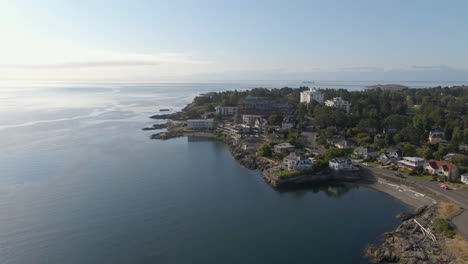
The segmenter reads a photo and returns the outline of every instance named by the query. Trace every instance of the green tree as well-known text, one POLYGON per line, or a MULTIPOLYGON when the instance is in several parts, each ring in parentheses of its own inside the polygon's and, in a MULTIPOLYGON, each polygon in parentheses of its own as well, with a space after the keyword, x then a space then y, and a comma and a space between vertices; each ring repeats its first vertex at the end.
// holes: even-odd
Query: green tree
POLYGON ((271 157, 272 155, 272 150, 270 145, 268 144, 263 144, 261 145, 260 145, 257 151, 257 155, 259 156, 266 157, 271 157))
POLYGON ((346 151, 342 150, 344 149, 339 149, 335 147, 331 147, 331 148, 327 150, 325 154, 325 158, 327 161, 333 158, 344 156, 346 155, 346 151))

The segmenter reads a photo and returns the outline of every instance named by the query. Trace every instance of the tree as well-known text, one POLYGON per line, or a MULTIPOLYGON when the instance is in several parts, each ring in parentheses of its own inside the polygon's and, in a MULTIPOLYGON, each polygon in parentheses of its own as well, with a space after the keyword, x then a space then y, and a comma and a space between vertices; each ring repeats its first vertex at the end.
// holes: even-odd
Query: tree
POLYGON ((271 124, 276 125, 281 124, 282 120, 282 117, 280 116, 276 113, 272 113, 268 118, 268 123, 271 124))
POLYGON ((270 145, 268 144, 263 144, 258 148, 257 153, 258 156, 267 157, 271 157, 272 155, 272 150, 270 145))
POLYGON ((343 149, 339 149, 335 147, 332 147, 326 151, 325 155, 325 159, 328 160, 332 159, 333 158, 344 156, 346 155, 346 153, 343 149))
POLYGON ((415 151, 413 146, 409 143, 406 143, 403 147, 403 154, 407 156, 413 156, 415 155, 415 151))

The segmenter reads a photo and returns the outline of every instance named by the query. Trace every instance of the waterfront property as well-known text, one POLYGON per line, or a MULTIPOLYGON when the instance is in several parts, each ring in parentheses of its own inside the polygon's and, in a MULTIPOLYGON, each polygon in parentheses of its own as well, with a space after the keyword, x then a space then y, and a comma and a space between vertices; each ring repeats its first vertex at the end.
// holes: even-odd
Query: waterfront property
POLYGON ((403 157, 403 159, 397 162, 398 166, 404 168, 411 169, 415 169, 420 167, 424 167, 427 162, 424 158, 418 157, 403 157))
POLYGON ((294 151, 294 146, 289 143, 282 143, 275 145, 273 149, 275 153, 289 152, 294 151))
POLYGON ((317 102, 320 104, 324 104, 324 93, 323 93, 319 90, 315 88, 310 88, 310 90, 308 91, 304 91, 300 93, 300 102, 309 104, 312 100, 317 102))
POLYGON ((355 148, 353 152, 357 157, 367 160, 372 160, 376 159, 379 155, 379 151, 377 149, 364 147, 357 147, 359 148, 355 148))
POLYGON ((213 127, 213 119, 190 119, 188 120, 187 121, 187 128, 190 129, 208 129, 213 127))
POLYGON ((386 153, 382 153, 377 159, 382 165, 386 165, 397 164, 397 158, 396 158, 389 153, 390 152, 384 152, 386 153))
POLYGON ((237 112, 237 107, 231 106, 217 106, 216 105, 215 110, 216 115, 226 116, 235 115, 237 112))
POLYGON ((425 168, 425 171, 432 175, 437 176, 441 176, 445 178, 447 180, 454 180, 458 178, 459 174, 458 167, 454 164, 436 160, 431 160, 426 164, 425 168))
POLYGON ((352 164, 351 160, 347 157, 338 157, 336 158, 332 158, 329 162, 329 168, 336 171, 343 171, 356 170, 357 168, 352 164))
POLYGON ((252 136, 241 140, 241 149, 249 153, 255 153, 259 147, 262 143, 262 142, 259 138, 252 136))
POLYGON ((293 152, 292 152, 287 156, 283 159, 283 165, 290 170, 301 170, 312 169, 313 167, 313 163, 311 159, 307 158, 305 154, 301 152, 297 151, 293 152))
POLYGON ((326 106, 338 108, 343 110, 347 112, 348 114, 350 111, 351 102, 344 100, 340 97, 334 97, 334 98, 330 100, 326 100, 325 103, 326 106))

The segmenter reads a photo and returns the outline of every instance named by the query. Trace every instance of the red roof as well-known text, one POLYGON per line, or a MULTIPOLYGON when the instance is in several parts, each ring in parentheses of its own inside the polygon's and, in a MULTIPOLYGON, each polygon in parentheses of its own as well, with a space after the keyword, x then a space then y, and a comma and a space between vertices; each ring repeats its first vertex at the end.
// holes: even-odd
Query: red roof
POLYGON ((441 168, 445 171, 449 171, 449 173, 452 169, 456 168, 456 165, 454 164, 441 161, 435 160, 430 160, 429 163, 430 167, 436 170, 440 168, 441 168))

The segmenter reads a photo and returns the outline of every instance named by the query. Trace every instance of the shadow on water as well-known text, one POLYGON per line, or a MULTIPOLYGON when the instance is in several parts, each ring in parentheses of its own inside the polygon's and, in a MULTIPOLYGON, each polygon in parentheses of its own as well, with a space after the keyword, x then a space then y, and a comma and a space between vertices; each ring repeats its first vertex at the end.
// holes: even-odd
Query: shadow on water
POLYGON ((360 188, 360 186, 355 184, 343 183, 339 183, 337 182, 333 183, 327 182, 329 183, 319 183, 321 184, 314 183, 306 184, 298 186, 294 186, 282 187, 276 188, 277 191, 281 193, 286 193, 291 192, 296 194, 302 196, 310 192, 315 193, 313 194, 322 192, 329 197, 338 197, 342 196, 352 190, 360 188))

